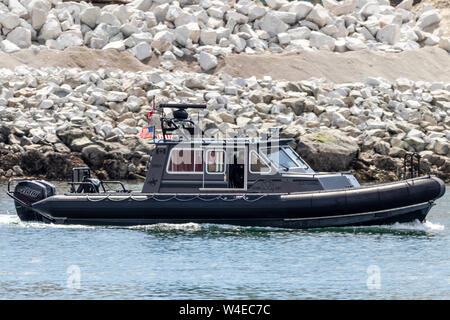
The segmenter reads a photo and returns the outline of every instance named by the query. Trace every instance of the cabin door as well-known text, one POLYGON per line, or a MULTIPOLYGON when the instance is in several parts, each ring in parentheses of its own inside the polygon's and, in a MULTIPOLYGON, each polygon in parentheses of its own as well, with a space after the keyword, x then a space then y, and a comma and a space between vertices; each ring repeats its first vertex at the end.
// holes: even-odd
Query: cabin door
POLYGON ((247 152, 245 147, 236 147, 227 149, 227 180, 229 189, 247 189, 247 152))
POLYGON ((245 190, 247 187, 247 155, 246 148, 243 146, 236 147, 216 148, 212 147, 205 150, 204 159, 205 159, 204 164, 203 189, 240 190, 245 190))

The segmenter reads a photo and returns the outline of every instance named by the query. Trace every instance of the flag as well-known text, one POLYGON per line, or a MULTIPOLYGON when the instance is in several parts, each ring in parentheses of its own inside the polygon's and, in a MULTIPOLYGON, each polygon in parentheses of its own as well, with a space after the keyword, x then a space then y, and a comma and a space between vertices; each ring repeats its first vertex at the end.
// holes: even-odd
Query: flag
POLYGON ((152 115, 155 110, 156 112, 156 108, 155 99, 153 99, 152 108, 149 112, 147 117, 149 120, 152 115))
POLYGON ((139 135, 140 138, 147 139, 153 139, 154 137, 154 126, 150 126, 152 127, 147 127, 143 128, 140 134, 139 135))

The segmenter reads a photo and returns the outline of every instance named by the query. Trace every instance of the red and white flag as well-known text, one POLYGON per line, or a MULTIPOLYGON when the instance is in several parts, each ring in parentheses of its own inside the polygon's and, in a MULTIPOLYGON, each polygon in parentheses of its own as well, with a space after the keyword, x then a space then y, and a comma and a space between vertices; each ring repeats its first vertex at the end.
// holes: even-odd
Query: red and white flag
POLYGON ((155 99, 153 99, 152 108, 149 112, 147 117, 149 120, 152 115, 155 110, 156 112, 156 108, 155 99))

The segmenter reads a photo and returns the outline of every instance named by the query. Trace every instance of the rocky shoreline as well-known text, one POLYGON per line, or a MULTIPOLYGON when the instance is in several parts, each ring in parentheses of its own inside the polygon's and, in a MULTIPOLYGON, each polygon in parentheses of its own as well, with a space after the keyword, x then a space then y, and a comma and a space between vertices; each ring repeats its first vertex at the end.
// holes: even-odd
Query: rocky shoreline
MULTIPOLYGON (((401 172, 405 152, 419 152, 422 156, 422 170, 450 181, 450 83, 414 81, 400 78, 393 82, 378 78, 366 78, 363 82, 336 84, 319 78, 294 82, 273 80, 269 77, 235 78, 225 73, 210 75, 202 73, 167 72, 159 68, 148 72, 126 72, 101 69, 94 71, 83 71, 78 69, 17 67, 15 72, 0 68, 0 177, 4 179, 21 176, 43 176, 48 179, 69 179, 72 166, 91 166, 99 177, 109 179, 137 178, 145 175, 151 145, 137 137, 141 128, 149 125, 146 118, 153 96, 160 102, 207 103, 208 109, 201 112, 202 126, 209 134, 222 136, 231 131, 250 136, 257 136, 268 131, 272 127, 281 127, 281 137, 295 138, 297 151, 318 171, 332 171, 351 170, 363 182, 397 180, 401 172)), ((160 125, 156 116, 151 118, 151 124, 160 125)))
POLYGON ((174 67, 174 62, 185 59, 196 61, 204 72, 209 72, 218 66, 218 58, 234 53, 259 54, 266 52, 274 53, 306 51, 323 51, 338 52, 369 50, 391 52, 414 50, 427 46, 438 46, 450 52, 450 39, 444 36, 439 26, 442 17, 438 9, 429 4, 422 5, 419 10, 413 10, 413 0, 405 0, 393 8, 388 0, 347 0, 339 2, 332 0, 323 0, 321 5, 303 1, 267 0, 264 7, 261 2, 252 0, 229 1, 207 0, 183 0, 177 1, 155 0, 136 0, 126 5, 108 5, 101 8, 85 2, 53 0, 4 0, 0 5, 0 49, 7 53, 13 53, 25 48, 31 48, 36 51, 47 49, 63 50, 67 48, 83 46, 93 49, 112 49, 130 52, 136 59, 145 62, 154 55, 161 57, 161 66, 170 72, 174 67))

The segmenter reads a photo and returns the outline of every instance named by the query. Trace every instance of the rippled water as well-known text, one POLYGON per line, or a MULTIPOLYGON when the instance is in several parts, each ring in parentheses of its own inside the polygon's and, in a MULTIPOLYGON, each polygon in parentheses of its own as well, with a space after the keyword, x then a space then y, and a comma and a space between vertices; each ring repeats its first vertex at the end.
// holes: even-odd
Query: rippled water
POLYGON ((331 299, 450 299, 450 192, 431 210, 426 224, 415 223, 378 227, 334 228, 315 230, 287 230, 192 224, 122 228, 71 226, 55 226, 36 223, 23 223, 16 217, 12 201, 4 194, 6 184, 0 184, 0 299, 65 299, 69 298, 82 299, 181 299, 307 299, 312 298, 331 299))

